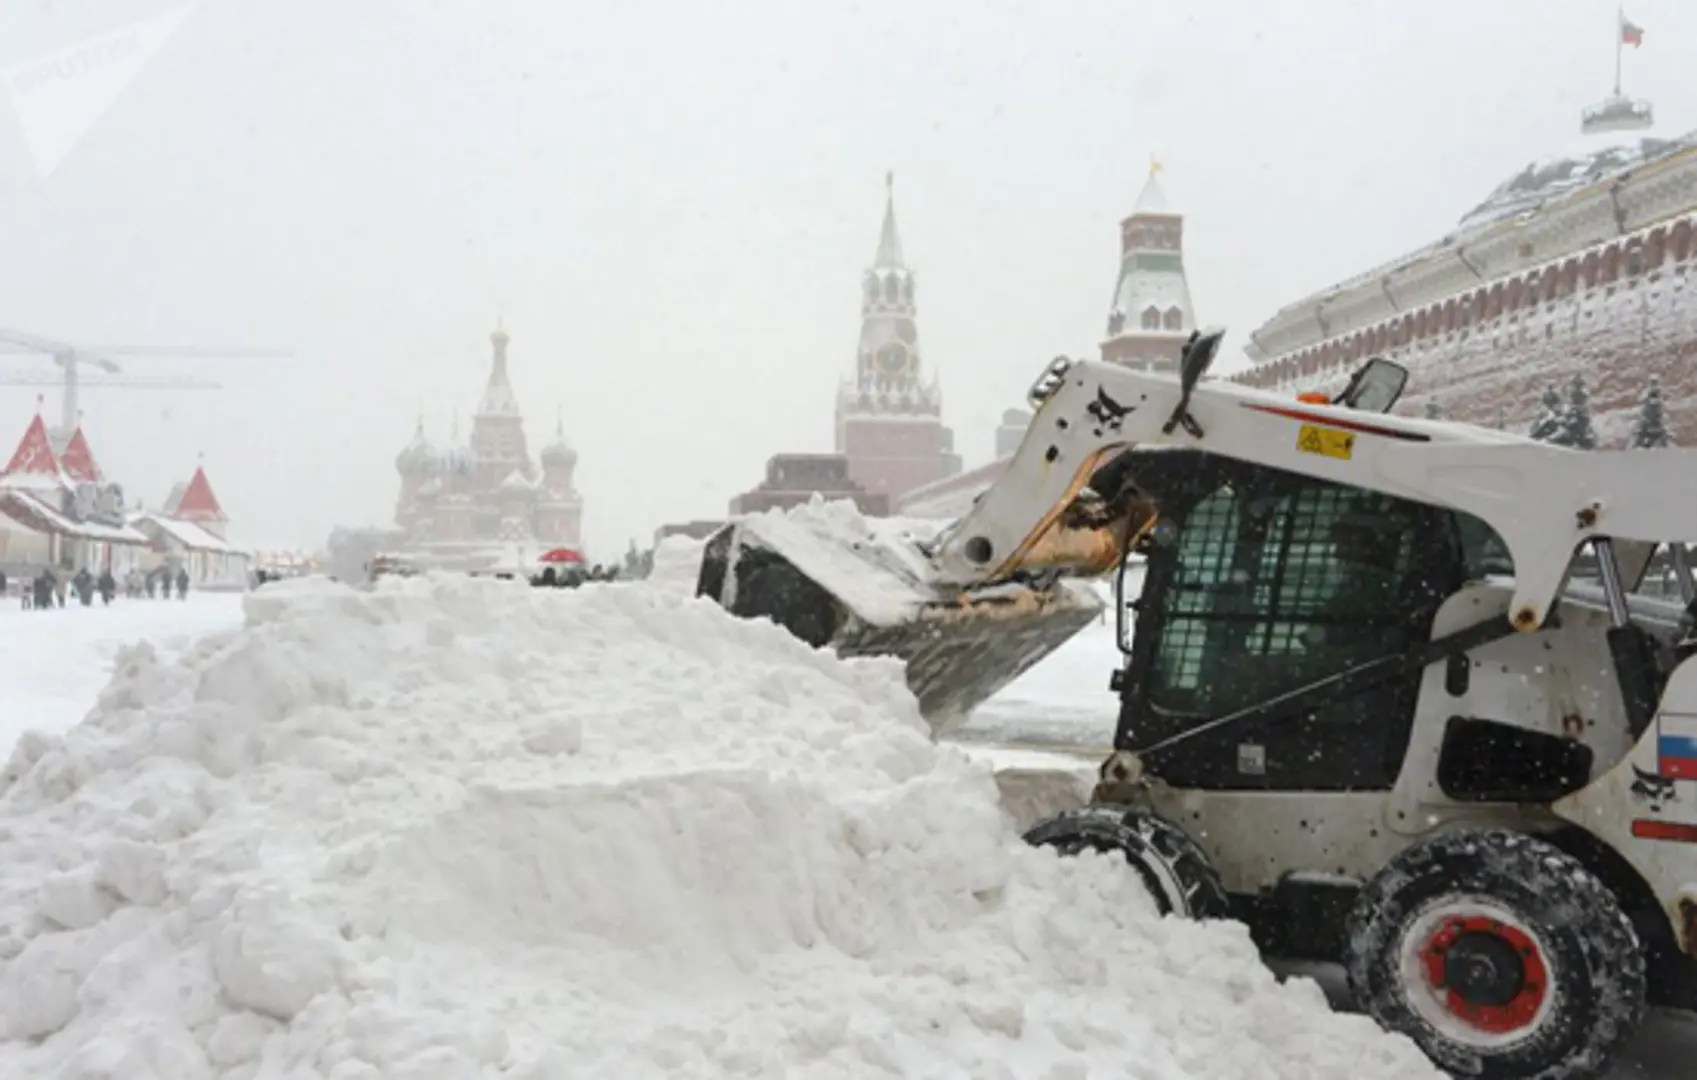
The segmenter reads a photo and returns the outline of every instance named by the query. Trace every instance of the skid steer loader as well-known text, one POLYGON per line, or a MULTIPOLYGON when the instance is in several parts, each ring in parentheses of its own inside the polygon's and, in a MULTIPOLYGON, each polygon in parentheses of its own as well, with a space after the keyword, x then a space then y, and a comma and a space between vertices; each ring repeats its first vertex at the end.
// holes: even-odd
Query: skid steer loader
POLYGON ((1088 802, 1045 815, 1025 837, 1064 856, 1094 851, 1125 859, 1165 914, 1246 920, 1268 955, 1341 961, 1358 1006, 1456 1075, 1501 1080, 1597 1078, 1651 1003, 1697 1007, 1697 606, 1683 541, 1697 536, 1697 453, 1578 452, 1455 423, 1389 416, 1407 374, 1382 360, 1370 361, 1336 399, 1289 399, 1204 378, 1222 335, 1193 335, 1176 376, 1058 360, 1031 387, 1035 415, 1021 448, 963 518, 907 551, 827 550, 831 537, 737 523, 712 540, 697 589, 740 615, 771 617, 815 644, 905 657, 921 706, 967 709, 1089 621, 1065 586, 1139 561, 1142 589, 1116 603, 1126 660, 1110 681, 1122 704, 1113 746, 1088 802), (1672 553, 1684 608, 1632 595, 1659 546, 1672 553), (1576 584, 1574 566, 1594 559, 1599 586, 1576 584))

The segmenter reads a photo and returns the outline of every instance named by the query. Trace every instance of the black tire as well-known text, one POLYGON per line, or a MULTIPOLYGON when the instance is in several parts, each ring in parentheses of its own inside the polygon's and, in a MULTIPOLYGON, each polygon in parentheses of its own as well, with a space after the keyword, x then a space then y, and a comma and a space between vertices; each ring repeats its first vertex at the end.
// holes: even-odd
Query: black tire
POLYGON ((1064 812, 1033 827, 1023 837, 1029 845, 1054 847, 1063 855, 1074 855, 1086 849, 1120 853, 1143 880, 1160 914, 1203 920, 1230 917, 1229 898, 1219 875, 1204 852, 1181 828, 1147 809, 1123 806, 1091 806, 1064 812))
POLYGON ((1631 921, 1612 892, 1578 860, 1539 838, 1506 831, 1450 833, 1400 852, 1362 891, 1347 921, 1346 969, 1357 1004, 1383 1027, 1410 1036, 1436 1064, 1457 1076, 1487 1080, 1590 1080, 1603 1074, 1617 1048, 1639 1027, 1646 1010, 1645 954, 1631 921))

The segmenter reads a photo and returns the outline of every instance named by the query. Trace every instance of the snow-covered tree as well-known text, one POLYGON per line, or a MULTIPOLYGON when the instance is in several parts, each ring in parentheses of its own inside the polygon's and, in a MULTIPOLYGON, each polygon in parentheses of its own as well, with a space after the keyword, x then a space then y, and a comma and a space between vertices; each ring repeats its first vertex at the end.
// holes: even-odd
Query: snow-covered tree
POLYGON ((1665 448, 1671 445, 1671 439, 1666 429, 1662 396, 1658 378, 1652 374, 1639 398, 1639 412, 1633 423, 1631 447, 1641 449, 1665 448))
POLYGON ((1562 433, 1562 418, 1564 407, 1559 392, 1553 387, 1547 387, 1541 398, 1541 411, 1534 420, 1528 434, 1531 439, 1548 442, 1559 442, 1558 436, 1562 433))
POLYGON ((1561 445, 1583 450, 1592 450, 1596 448, 1597 441, 1589 410, 1589 396, 1583 374, 1576 374, 1570 385, 1568 401, 1562 413, 1560 437, 1554 441, 1561 445))

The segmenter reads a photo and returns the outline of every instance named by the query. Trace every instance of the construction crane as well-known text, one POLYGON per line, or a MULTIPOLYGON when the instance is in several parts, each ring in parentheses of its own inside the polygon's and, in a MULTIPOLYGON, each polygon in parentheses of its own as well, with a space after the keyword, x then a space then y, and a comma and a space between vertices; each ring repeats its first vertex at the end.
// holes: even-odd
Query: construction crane
POLYGON ((204 378, 184 376, 129 376, 111 356, 191 358, 289 358, 291 353, 265 350, 119 346, 81 346, 20 331, 0 329, 0 353, 45 355, 62 370, 58 375, 37 371, 0 371, 0 386, 61 387, 62 418, 57 437, 67 439, 80 421, 79 395, 82 388, 119 388, 137 390, 218 390, 221 384, 204 378), (85 365, 119 378, 84 379, 80 369, 85 365))

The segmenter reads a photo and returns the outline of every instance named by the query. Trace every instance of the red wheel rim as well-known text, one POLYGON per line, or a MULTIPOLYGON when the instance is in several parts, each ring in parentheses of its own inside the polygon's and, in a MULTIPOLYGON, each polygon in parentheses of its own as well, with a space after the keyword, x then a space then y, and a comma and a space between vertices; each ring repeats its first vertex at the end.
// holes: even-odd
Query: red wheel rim
POLYGON ((1449 1012, 1478 1030, 1495 1035, 1511 1034, 1529 1026, 1537 1016, 1549 993, 1547 964, 1536 942, 1524 931, 1487 916, 1456 916, 1443 920, 1420 951, 1420 959, 1430 987, 1449 1012), (1522 974, 1520 986, 1509 1000, 1500 1005, 1470 1001, 1455 989, 1448 986, 1448 966, 1451 950, 1462 938, 1470 935, 1482 935, 1493 939, 1512 950, 1520 959, 1522 974))

